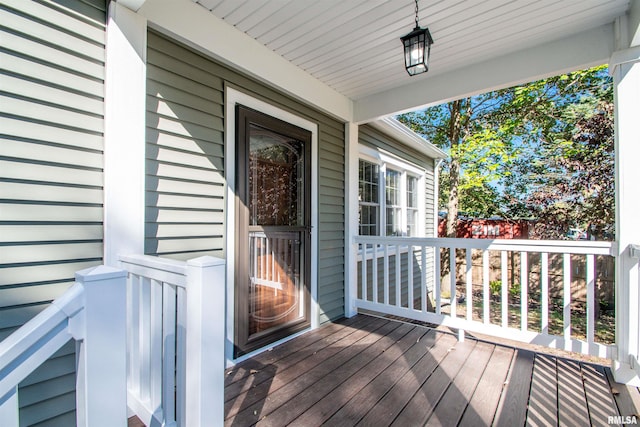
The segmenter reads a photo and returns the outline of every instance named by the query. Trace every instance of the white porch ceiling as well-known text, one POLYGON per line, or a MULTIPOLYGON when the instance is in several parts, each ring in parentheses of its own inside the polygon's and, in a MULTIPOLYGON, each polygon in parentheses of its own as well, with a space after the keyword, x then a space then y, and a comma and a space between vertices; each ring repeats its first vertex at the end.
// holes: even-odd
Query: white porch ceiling
POLYGON ((429 27, 435 41, 431 51, 430 72, 410 78, 404 70, 400 38, 414 27, 414 4, 412 0, 117 0, 118 4, 133 10, 152 27, 172 35, 204 53, 257 78, 344 121, 364 123, 399 113, 533 80, 608 62, 612 54, 640 44, 640 0, 420 0, 420 26, 429 27))
POLYGON ((561 39, 611 23, 629 9, 629 0, 420 0, 420 26, 428 26, 435 41, 431 53, 430 72, 410 78, 404 70, 400 37, 410 31, 414 24, 414 1, 407 0, 193 0, 216 16, 345 96, 355 101, 408 84, 430 79, 464 67, 561 39))

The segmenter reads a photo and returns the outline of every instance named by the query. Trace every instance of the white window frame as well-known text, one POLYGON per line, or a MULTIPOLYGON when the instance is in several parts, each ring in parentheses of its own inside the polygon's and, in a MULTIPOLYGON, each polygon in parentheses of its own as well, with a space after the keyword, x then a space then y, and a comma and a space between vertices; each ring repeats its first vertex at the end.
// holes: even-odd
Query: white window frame
MULTIPOLYGON (((415 237, 425 236, 425 192, 426 170, 406 160, 387 152, 382 149, 359 145, 359 161, 362 160, 379 165, 379 176, 378 183, 379 199, 378 222, 379 220, 378 233, 378 237, 386 237, 386 214, 387 210, 386 197, 386 176, 387 168, 400 173, 400 227, 403 231, 403 235, 407 235, 407 196, 406 192, 407 188, 406 184, 408 175, 417 179, 418 205, 418 218, 415 237)), ((360 223, 358 223, 358 233, 360 228, 360 223)))

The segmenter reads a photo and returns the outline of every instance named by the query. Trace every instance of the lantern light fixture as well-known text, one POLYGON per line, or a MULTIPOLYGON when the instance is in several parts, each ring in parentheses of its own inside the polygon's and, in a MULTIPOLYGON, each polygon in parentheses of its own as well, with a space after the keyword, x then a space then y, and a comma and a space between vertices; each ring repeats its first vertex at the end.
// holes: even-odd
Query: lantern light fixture
POLYGON ((430 47, 434 43, 428 28, 420 28, 418 21, 418 0, 415 0, 415 28, 408 34, 400 38, 403 44, 404 50, 405 67, 407 72, 411 76, 423 73, 428 71, 428 64, 430 53, 430 47))

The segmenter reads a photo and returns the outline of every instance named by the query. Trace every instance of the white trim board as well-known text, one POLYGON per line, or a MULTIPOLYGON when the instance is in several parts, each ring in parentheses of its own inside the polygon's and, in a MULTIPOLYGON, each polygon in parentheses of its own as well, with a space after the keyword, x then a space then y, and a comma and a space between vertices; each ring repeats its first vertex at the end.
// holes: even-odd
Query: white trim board
POLYGON ((235 141, 236 105, 240 104, 285 121, 311 132, 312 136, 311 159, 311 223, 312 227, 311 238, 311 310, 310 315, 311 325, 310 330, 319 327, 319 313, 317 297, 318 247, 318 130, 317 124, 258 99, 231 87, 226 85, 225 90, 225 159, 226 183, 226 249, 227 257, 226 272, 227 278, 226 309, 226 332, 225 349, 226 367, 231 366, 254 355, 299 335, 295 334, 261 349, 252 352, 237 359, 233 359, 234 313, 235 288, 233 255, 235 251, 235 235, 236 231, 235 220, 235 141))

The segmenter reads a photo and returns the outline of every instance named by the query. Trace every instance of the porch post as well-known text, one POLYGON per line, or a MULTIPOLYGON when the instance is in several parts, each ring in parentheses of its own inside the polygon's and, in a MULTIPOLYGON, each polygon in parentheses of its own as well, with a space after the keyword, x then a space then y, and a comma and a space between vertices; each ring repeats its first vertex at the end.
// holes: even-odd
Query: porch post
POLYGON ((615 163, 617 260, 616 275, 616 338, 617 352, 612 359, 612 370, 616 381, 637 387, 640 386, 640 369, 638 362, 640 347, 640 325, 639 262, 631 246, 640 244, 640 197, 638 191, 640 180, 640 169, 637 163, 640 156, 640 87, 640 45, 613 53, 609 66, 614 82, 615 118, 615 163))
POLYGON ((355 301, 357 294, 357 259, 354 247, 353 237, 359 233, 358 192, 358 158, 359 154, 358 145, 358 125, 348 121, 345 125, 345 141, 346 145, 345 150, 346 157, 345 162, 346 166, 345 199, 345 286, 344 296, 345 317, 349 318, 355 316, 357 312, 355 305, 355 301))
POLYGON ((146 20, 118 2, 111 1, 109 7, 107 30, 105 96, 104 209, 104 263, 114 267, 118 266, 118 254, 144 254, 144 183, 145 161, 146 49, 146 20))

